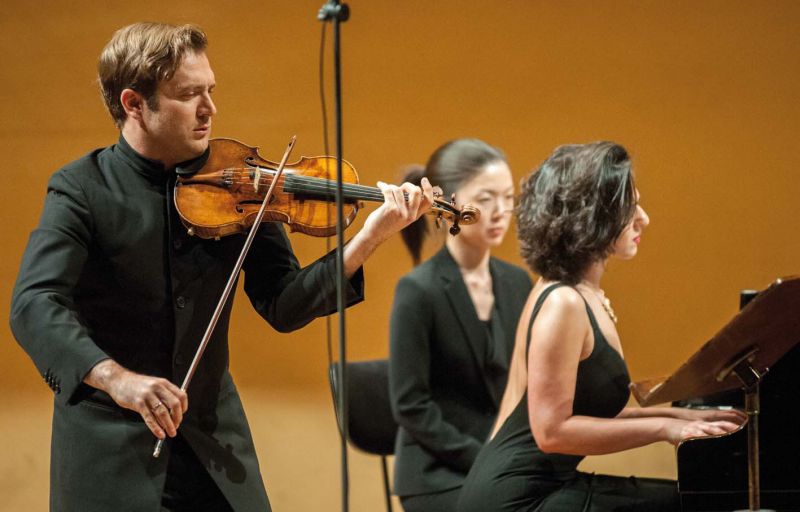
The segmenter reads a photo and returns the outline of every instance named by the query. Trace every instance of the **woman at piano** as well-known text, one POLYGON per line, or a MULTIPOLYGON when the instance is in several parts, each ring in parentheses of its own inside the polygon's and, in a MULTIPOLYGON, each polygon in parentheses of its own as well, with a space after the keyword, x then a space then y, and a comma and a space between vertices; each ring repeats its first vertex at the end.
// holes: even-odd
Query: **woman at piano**
POLYGON ((628 153, 622 146, 611 142, 559 146, 537 171, 524 179, 516 214, 522 255, 539 278, 529 296, 518 325, 508 381, 490 441, 481 450, 464 483, 457 508, 461 512, 535 511, 680 511, 676 482, 667 480, 585 474, 575 469, 584 456, 613 453, 661 441, 677 444, 683 439, 721 434, 737 429, 746 417, 739 411, 701 411, 678 408, 627 408, 630 381, 615 323, 617 319, 600 285, 610 257, 628 261, 636 255, 649 218, 640 204, 628 153))

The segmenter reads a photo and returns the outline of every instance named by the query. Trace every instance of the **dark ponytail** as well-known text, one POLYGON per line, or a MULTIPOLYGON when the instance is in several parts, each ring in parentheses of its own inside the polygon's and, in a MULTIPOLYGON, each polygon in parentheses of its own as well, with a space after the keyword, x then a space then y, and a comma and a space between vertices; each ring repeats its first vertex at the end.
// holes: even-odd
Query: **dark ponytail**
MULTIPOLYGON (((409 225, 401 231, 402 238, 413 259, 414 265, 419 264, 421 259, 421 251, 424 239, 428 233, 429 229, 425 216, 421 217, 409 225)), ((425 168, 417 164, 408 166, 404 170, 404 174, 402 182, 407 182, 420 187, 422 178, 425 176, 425 168)))
MULTIPOLYGON (((478 139, 456 139, 441 146, 431 155, 425 167, 414 165, 405 168, 403 180, 419 186, 423 177, 427 177, 433 186, 439 186, 442 190, 444 198, 448 200, 457 189, 483 171, 488 164, 500 161, 505 162, 505 156, 502 151, 478 139)), ((415 265, 420 262, 423 242, 430 230, 424 217, 422 217, 402 230, 401 235, 411 255, 415 265)))

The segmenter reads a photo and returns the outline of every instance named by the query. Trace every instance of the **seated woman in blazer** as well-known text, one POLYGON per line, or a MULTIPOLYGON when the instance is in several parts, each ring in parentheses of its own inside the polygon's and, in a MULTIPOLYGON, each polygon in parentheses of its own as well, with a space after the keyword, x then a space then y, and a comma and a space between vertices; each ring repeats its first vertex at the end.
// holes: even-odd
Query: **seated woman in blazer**
MULTIPOLYGON (((480 449, 487 440, 504 391, 517 321, 532 285, 527 273, 521 268, 491 257, 490 250, 501 243, 508 229, 513 208, 514 187, 511 173, 502 152, 478 139, 459 139, 443 145, 434 152, 424 169, 413 169, 405 179, 417 183, 423 176, 443 189, 446 198, 455 193, 457 204, 471 203, 482 211, 477 224, 462 227, 460 235, 449 236, 442 250, 401 279, 397 286, 391 318, 390 347, 390 392, 394 416, 400 427, 396 445, 394 489, 406 512, 428 511, 445 512, 455 509, 460 487, 480 449)), ((428 228, 422 218, 401 233, 415 261, 419 263, 423 237, 428 228)))

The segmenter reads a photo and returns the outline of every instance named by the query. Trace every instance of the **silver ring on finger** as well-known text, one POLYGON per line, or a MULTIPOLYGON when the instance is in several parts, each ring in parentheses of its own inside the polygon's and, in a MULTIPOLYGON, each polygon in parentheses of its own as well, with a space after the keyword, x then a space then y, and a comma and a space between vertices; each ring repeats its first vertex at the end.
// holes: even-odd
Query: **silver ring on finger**
POLYGON ((151 411, 155 413, 160 407, 164 407, 164 403, 159 401, 156 405, 151 408, 151 411))

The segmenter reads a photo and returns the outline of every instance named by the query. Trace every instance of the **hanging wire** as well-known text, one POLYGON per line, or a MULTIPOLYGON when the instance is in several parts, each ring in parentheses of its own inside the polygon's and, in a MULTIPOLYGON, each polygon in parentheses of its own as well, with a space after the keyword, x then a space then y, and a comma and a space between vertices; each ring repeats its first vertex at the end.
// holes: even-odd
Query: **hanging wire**
MULTIPOLYGON (((349 474, 347 448, 347 426, 344 421, 345 411, 339 411, 339 401, 334 388, 332 380, 330 380, 331 395, 341 443, 342 503, 342 512, 349 512, 349 474)), ((321 35, 319 57, 319 86, 323 128, 323 138, 324 154, 329 156, 328 119, 325 92, 324 56, 326 37, 326 30, 327 22, 323 22, 321 35)), ((331 315, 325 315, 329 379, 333 378, 333 356, 331 315)), ((331 174, 328 160, 326 160, 326 193, 332 196, 334 192, 330 185, 335 182, 330 180, 331 174)), ((321 287, 326 298, 326 311, 330 311, 329 290, 324 282, 321 287)), ((339 378, 339 395, 346 392, 344 388, 345 383, 339 378)), ((326 236, 326 254, 331 253, 330 238, 326 236)), ((326 212, 326 222, 330 225, 331 208, 327 207, 326 212)), ((334 279, 334 275, 329 274, 326 283, 335 282, 338 278, 334 279)), ((340 361, 341 369, 339 373, 343 372, 345 361, 340 361)), ((340 339, 339 344, 344 343, 344 339, 340 339)))
MULTIPOLYGON (((319 91, 321 108, 322 120, 323 150, 325 155, 329 155, 328 118, 325 90, 324 55, 326 43, 326 31, 327 23, 322 23, 319 53, 319 91)), ((331 315, 326 315, 325 319, 328 368, 332 368, 333 362, 332 329, 331 315)), ((332 384, 331 384, 331 395, 340 435, 343 433, 340 422, 340 416, 337 409, 338 405, 332 384)), ((323 290, 325 294, 325 307, 326 311, 330 311, 330 305, 329 294, 325 283, 323 283, 323 290)), ((325 241, 326 254, 330 253, 330 238, 326 236, 325 241)), ((326 208, 326 223, 330 226, 330 208, 326 208)), ((326 161, 326 176, 330 177, 329 168, 326 161)), ((332 279, 332 275, 327 276, 332 279)))

